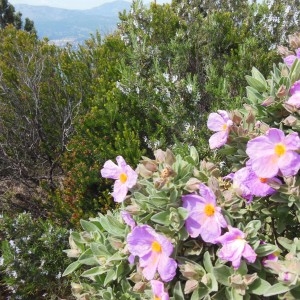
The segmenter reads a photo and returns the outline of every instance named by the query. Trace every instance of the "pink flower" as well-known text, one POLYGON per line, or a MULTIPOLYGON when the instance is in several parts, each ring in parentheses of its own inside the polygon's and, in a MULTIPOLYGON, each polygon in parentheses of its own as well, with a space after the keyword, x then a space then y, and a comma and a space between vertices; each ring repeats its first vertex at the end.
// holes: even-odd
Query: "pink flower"
POLYGON ((230 128, 233 124, 232 120, 230 120, 227 112, 223 110, 218 110, 218 113, 211 113, 208 118, 207 125, 209 129, 216 132, 216 133, 211 136, 209 140, 209 144, 211 150, 212 149, 218 148, 224 145, 227 141, 230 129, 230 128))
POLYGON ((232 266, 236 269, 238 269, 240 265, 242 257, 246 259, 248 262, 253 263, 255 262, 257 256, 255 252, 247 242, 245 239, 245 234, 238 229, 230 226, 228 226, 229 232, 226 233, 218 238, 217 241, 222 244, 222 247, 218 253, 219 258, 223 260, 230 261, 232 262, 232 266))
POLYGON ((285 102, 288 104, 297 108, 300 108, 300 80, 297 80, 290 89, 290 91, 291 97, 285 102))
POLYGON ((167 292, 164 291, 164 284, 160 281, 155 280, 151 280, 151 284, 153 295, 153 299, 156 300, 169 300, 169 296, 167 292))
POLYGON ((112 195, 115 202, 123 202, 125 199, 129 189, 133 187, 136 184, 138 175, 129 165, 128 166, 122 156, 117 156, 116 160, 118 164, 117 165, 110 160, 106 161, 102 169, 101 168, 101 173, 102 177, 107 178, 115 179, 115 181, 112 195))
POLYGON ((216 238, 218 238, 221 234, 221 228, 227 227, 227 223, 222 214, 221 213, 221 208, 216 205, 216 200, 215 196, 211 190, 203 184, 199 185, 200 196, 196 194, 190 194, 182 196, 183 205, 189 212, 188 218, 186 219, 185 226, 187 231, 191 237, 197 237, 200 235, 204 242, 215 243, 216 238))
POLYGON ((276 252, 272 253, 268 255, 262 259, 262 265, 267 266, 267 261, 276 261, 274 262, 278 261, 278 254, 279 253, 276 252))
POLYGON ((121 211, 121 216, 124 222, 129 226, 130 226, 131 230, 136 226, 136 223, 129 212, 125 211, 121 211))
POLYGON ((296 49, 296 55, 289 55, 287 56, 283 59, 285 64, 290 68, 291 68, 296 59, 300 59, 300 48, 296 49))
POLYGON ((277 191, 268 184, 272 183, 276 183, 280 185, 281 181, 275 177, 271 178, 262 178, 257 176, 250 166, 245 166, 247 167, 242 168, 235 173, 233 177, 233 188, 238 194, 249 202, 251 202, 254 196, 263 197, 274 194, 277 191))
POLYGON ((264 136, 260 136, 253 139, 248 142, 246 151, 251 161, 252 168, 258 177, 263 178, 271 178, 277 175, 292 176, 296 174, 300 168, 300 156, 297 152, 300 148, 300 141, 298 133, 294 132, 285 136, 283 131, 275 128, 270 128, 264 136))
POLYGON ((141 225, 135 227, 132 232, 128 234, 127 239, 128 249, 132 256, 138 256, 139 258, 140 265, 143 269, 142 273, 148 281, 154 278, 156 272, 157 270, 160 276, 163 281, 167 282, 171 281, 174 277, 176 273, 177 264, 175 260, 169 257, 172 253, 174 248, 172 244, 166 237, 155 232, 156 231, 147 225, 141 225))

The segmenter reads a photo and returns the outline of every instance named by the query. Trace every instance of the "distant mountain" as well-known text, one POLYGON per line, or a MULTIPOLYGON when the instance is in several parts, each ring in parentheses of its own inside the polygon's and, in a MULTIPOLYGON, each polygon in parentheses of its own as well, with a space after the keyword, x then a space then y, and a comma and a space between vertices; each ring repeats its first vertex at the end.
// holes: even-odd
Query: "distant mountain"
POLYGON ((82 42, 90 37, 91 34, 95 34, 97 30, 103 35, 111 33, 117 28, 117 24, 119 20, 118 15, 124 10, 129 11, 132 2, 117 0, 119 1, 110 2, 94 8, 86 10, 72 10, 42 6, 34 6, 22 4, 14 5, 16 11, 20 11, 24 20, 27 17, 32 20, 33 20, 38 33, 39 38, 47 37, 49 40, 58 45, 63 45, 67 42, 71 43, 75 45, 82 42))

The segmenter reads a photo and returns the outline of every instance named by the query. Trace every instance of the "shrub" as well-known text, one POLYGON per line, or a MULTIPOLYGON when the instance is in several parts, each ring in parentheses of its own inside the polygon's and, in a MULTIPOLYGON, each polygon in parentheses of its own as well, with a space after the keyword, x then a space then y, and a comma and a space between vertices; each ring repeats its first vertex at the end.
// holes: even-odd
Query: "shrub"
POLYGON ((208 160, 200 160, 196 147, 190 147, 190 154, 186 156, 175 155, 169 150, 155 150, 155 159, 143 157, 136 171, 138 175, 136 184, 129 167, 118 157, 118 166, 109 160, 100 171, 104 177, 114 179, 114 197, 119 201, 124 198, 119 208, 96 217, 81 221, 83 232, 72 232, 70 238, 71 249, 66 251, 68 255, 78 259, 67 267, 63 275, 69 275, 80 268, 82 278, 90 278, 90 284, 73 283, 73 293, 79 300, 83 297, 110 299, 170 299, 263 299, 275 296, 281 299, 298 299, 300 295, 300 241, 298 237, 300 209, 300 139, 299 135, 300 113, 300 42, 299 35, 290 36, 292 51, 284 48, 284 63, 275 66, 267 79, 254 67, 251 76, 247 76, 247 97, 243 107, 230 112, 220 110, 209 115, 206 126, 215 133, 209 139, 209 147, 217 152, 222 152, 227 158, 227 164, 223 170, 208 160), (127 198, 123 194, 129 191, 127 198), (231 173, 223 172, 229 169, 231 173))
POLYGON ((68 243, 68 230, 57 226, 50 221, 38 219, 33 219, 29 213, 22 213, 15 217, 11 217, 7 215, 1 216, 0 221, 1 250, 0 263, 1 284, 8 295, 13 299, 57 299, 57 297, 63 297, 71 299, 70 282, 61 276, 64 269, 70 261, 63 252, 68 243))

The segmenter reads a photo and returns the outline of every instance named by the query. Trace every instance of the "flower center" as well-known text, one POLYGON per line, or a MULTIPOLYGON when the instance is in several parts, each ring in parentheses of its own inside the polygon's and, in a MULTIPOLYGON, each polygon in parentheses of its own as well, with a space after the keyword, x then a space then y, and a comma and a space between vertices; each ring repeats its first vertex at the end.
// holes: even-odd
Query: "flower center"
POLYGON ((260 182, 262 183, 266 183, 267 182, 267 178, 259 178, 260 182))
POLYGON ((225 131, 226 131, 228 127, 227 124, 223 124, 222 126, 222 130, 225 131))
POLYGON ((161 244, 160 246, 159 242, 155 241, 153 243, 152 241, 151 249, 152 247, 152 251, 157 252, 161 252, 162 248, 161 250, 161 244))
POLYGON ((124 184, 127 180, 127 175, 125 173, 121 173, 119 177, 119 178, 122 184, 123 183, 124 184))
POLYGON ((210 204, 206 204, 208 205, 205 205, 204 209, 204 213, 208 216, 210 216, 214 215, 215 211, 215 209, 214 205, 210 204))
POLYGON ((284 144, 280 143, 279 143, 277 144, 276 144, 274 149, 276 154, 279 156, 281 156, 285 154, 286 150, 286 148, 284 144))
POLYGON ((154 300, 161 300, 161 298, 155 295, 153 299, 154 300))

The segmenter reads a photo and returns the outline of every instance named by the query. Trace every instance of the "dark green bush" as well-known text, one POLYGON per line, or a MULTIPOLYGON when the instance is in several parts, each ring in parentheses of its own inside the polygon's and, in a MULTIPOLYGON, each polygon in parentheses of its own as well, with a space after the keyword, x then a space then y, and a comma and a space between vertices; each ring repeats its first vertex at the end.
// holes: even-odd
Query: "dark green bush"
POLYGON ((12 299, 55 299, 59 298, 71 299, 70 294, 70 281, 60 276, 70 261, 62 251, 68 246, 68 237, 69 231, 54 224, 50 220, 35 219, 28 213, 23 213, 13 217, 5 215, 0 217, 1 256, 0 257, 0 277, 2 288, 12 299))

